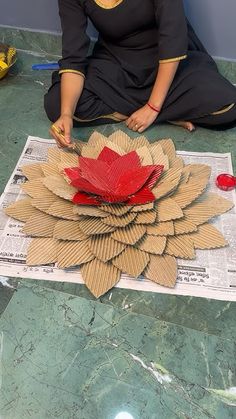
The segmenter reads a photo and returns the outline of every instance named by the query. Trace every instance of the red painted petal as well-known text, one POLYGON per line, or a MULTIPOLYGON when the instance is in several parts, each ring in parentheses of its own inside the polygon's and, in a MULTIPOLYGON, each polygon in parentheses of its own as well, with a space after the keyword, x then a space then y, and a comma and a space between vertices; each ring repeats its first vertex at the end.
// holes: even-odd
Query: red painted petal
POLYGON ((154 195, 148 188, 144 187, 145 188, 140 189, 136 194, 129 198, 126 202, 127 205, 138 205, 145 204, 151 202, 152 202, 155 200, 155 196, 154 195))
POLYGON ((65 167, 64 172, 68 178, 72 181, 75 179, 77 179, 80 174, 80 170, 79 167, 72 167, 70 168, 66 168, 65 167))
POLYGON ((120 178, 116 189, 114 193, 116 195, 126 195, 126 196, 135 194, 138 190, 142 188, 149 178, 155 169, 156 165, 151 165, 147 166, 143 166, 137 169, 132 169, 128 171, 123 175, 120 178))
POLYGON ((101 198, 102 201, 112 203, 122 203, 126 201, 127 201, 128 197, 126 196, 117 196, 110 194, 112 195, 103 195, 101 198))
POLYGON ((87 194, 82 192, 78 192, 73 196, 72 201, 73 203, 83 205, 101 205, 101 202, 99 201, 95 198, 87 194))
POLYGON ((164 166, 162 165, 156 165, 156 167, 155 169, 148 180, 145 184, 145 187, 152 189, 163 172, 164 168, 164 166))
POLYGON ((112 163, 110 167, 109 176, 109 184, 112 185, 112 188, 115 188, 121 176, 125 174, 130 168, 131 167, 134 169, 141 167, 140 159, 138 155, 135 151, 133 151, 125 155, 121 156, 112 163))
POLYGON ((101 160, 105 162, 110 165, 111 165, 111 163, 120 157, 120 154, 119 154, 111 149, 105 146, 101 152, 98 157, 98 160, 101 160))
POLYGON ((108 178, 109 169, 109 165, 103 161, 84 157, 80 157, 79 161, 81 172, 82 177, 86 179, 89 179, 89 182, 99 189, 99 190, 110 191, 109 184, 107 180, 108 178))
POLYGON ((87 180, 81 177, 79 177, 71 182, 70 184, 81 191, 98 195, 100 195, 104 194, 104 191, 102 191, 97 188, 93 185, 87 180))

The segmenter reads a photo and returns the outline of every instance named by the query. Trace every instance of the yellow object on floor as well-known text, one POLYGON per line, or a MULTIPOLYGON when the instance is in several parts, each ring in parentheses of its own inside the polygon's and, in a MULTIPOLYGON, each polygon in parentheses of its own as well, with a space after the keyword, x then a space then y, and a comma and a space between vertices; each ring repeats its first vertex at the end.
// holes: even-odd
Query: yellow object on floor
POLYGON ((10 67, 14 65, 16 61, 16 49, 13 47, 0 43, 0 79, 1 79, 6 76, 10 68, 10 67))

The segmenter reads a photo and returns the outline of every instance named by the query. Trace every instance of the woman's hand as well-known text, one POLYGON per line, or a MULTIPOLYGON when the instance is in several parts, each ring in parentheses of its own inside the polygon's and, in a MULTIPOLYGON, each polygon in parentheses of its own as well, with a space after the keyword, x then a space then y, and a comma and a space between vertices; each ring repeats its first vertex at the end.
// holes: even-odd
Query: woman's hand
POLYGON ((68 115, 61 115, 59 119, 52 125, 49 131, 52 136, 56 141, 58 146, 61 147, 70 147, 71 139, 71 133, 73 125, 73 121, 72 116, 68 115))
POLYGON ((140 133, 147 129, 150 125, 152 125, 158 116, 158 113, 150 108, 147 104, 132 114, 126 121, 126 124, 128 128, 134 131, 136 131, 140 133))

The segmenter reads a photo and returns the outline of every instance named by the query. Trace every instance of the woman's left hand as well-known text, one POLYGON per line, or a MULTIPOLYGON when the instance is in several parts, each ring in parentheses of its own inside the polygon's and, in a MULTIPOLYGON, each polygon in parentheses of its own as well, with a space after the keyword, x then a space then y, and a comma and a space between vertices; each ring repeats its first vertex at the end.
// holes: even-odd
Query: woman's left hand
POLYGON ((136 131, 140 133, 147 129, 150 125, 152 125, 158 116, 158 113, 150 108, 148 105, 146 105, 136 111, 126 120, 126 124, 128 128, 134 131, 136 131))

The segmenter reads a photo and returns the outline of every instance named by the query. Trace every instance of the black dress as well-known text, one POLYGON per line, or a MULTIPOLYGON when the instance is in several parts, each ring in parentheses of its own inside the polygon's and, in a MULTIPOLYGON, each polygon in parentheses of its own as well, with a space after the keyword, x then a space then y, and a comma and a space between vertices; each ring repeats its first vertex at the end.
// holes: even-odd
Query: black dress
POLYGON ((208 54, 185 18, 182 0, 120 0, 113 8, 105 8, 99 0, 59 0, 59 8, 63 33, 62 43, 63 48, 59 74, 54 74, 52 86, 45 98, 45 107, 50 119, 55 121, 60 115, 60 75, 64 72, 75 72, 81 74, 85 77, 84 90, 76 109, 75 116, 79 120, 95 119, 114 112, 130 115, 145 104, 149 99, 156 77, 159 63, 175 61, 180 61, 178 69, 165 101, 161 112, 157 118, 157 122, 169 120, 187 120, 204 122, 205 115, 210 115, 210 126, 219 123, 227 123, 236 118, 236 107, 232 107, 236 100, 236 88, 218 72, 215 62, 208 54), (87 56, 90 40, 86 32, 88 16, 93 23, 99 34, 91 56, 87 56), (220 110, 219 117, 211 114, 220 110), (225 112, 229 107, 230 111, 225 112))

